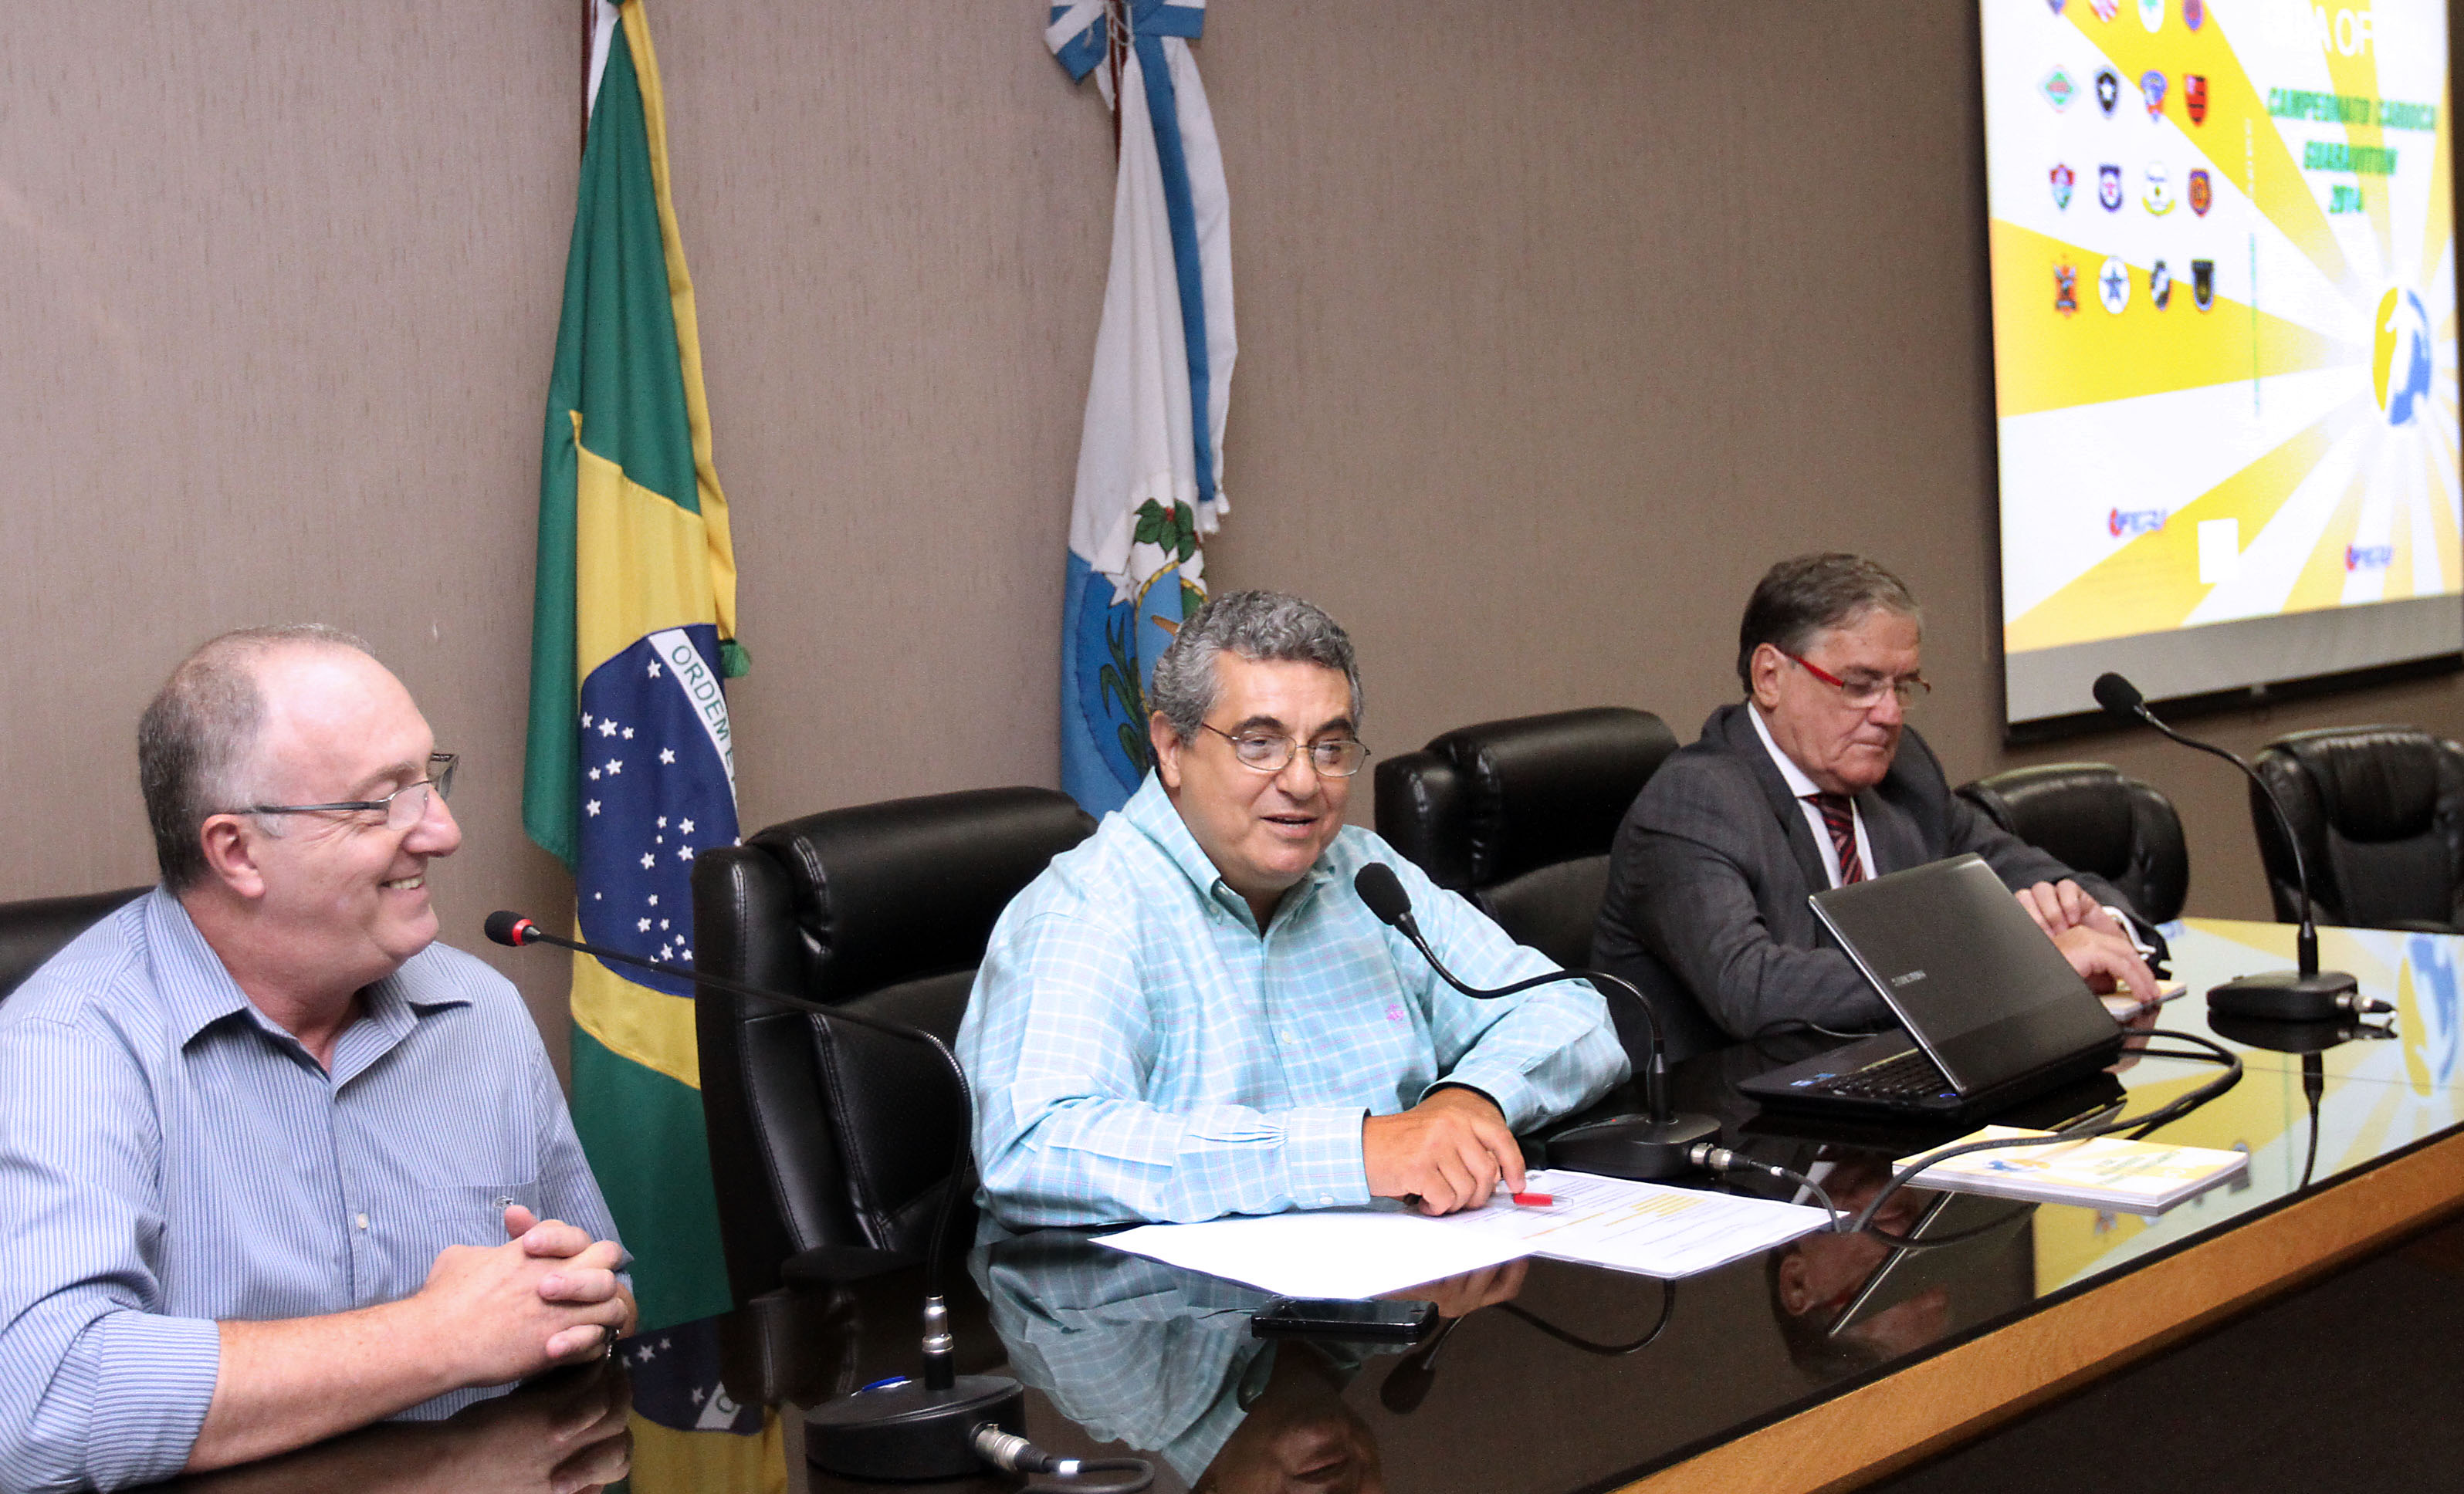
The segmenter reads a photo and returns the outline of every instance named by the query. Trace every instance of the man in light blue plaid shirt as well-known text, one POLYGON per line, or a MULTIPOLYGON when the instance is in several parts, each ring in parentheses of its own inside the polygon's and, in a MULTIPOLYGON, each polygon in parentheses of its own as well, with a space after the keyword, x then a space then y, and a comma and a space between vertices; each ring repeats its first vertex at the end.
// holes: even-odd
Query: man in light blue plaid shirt
POLYGON ((1515 1132, 1582 1107, 1625 1076, 1628 1066, 1600 996, 1574 980, 1487 1002, 1458 995, 1353 893, 1353 875, 1373 860, 1395 868, 1432 948, 1468 983, 1490 988, 1553 968, 1455 893, 1441 890, 1373 833, 1343 824, 1352 780, 1368 756, 1356 736, 1361 695, 1350 640, 1330 617, 1299 598, 1247 591, 1217 599, 1189 620, 1156 666, 1149 695, 1155 767, 1128 804, 1020 894, 996 925, 959 1036, 958 1052, 976 1091, 976 1147, 987 1206, 1011 1227, 1202 1219, 1409 1197, 1433 1215, 1473 1206, 1523 1179, 1515 1132))

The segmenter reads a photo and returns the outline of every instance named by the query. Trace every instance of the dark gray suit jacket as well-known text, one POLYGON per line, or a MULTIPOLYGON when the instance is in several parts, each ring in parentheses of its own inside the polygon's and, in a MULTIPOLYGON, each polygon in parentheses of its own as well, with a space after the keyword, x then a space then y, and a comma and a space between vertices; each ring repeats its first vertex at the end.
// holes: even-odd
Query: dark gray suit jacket
MULTIPOLYGON (((1594 962, 1648 988, 1681 984, 1729 1036, 1745 1038, 1778 1021, 1798 1020, 1837 1028, 1873 1027, 1890 1022, 1889 1009, 1813 912, 1807 898, 1829 884, 1812 829, 1754 729, 1745 703, 1715 710, 1698 738, 1661 765, 1627 813, 1613 847, 1607 890, 1595 932, 1594 962)), ((1913 728, 1904 730, 1892 766, 1881 783, 1855 798, 1880 875, 1971 851, 1981 854, 2010 888, 2074 877, 2100 902, 2135 913, 2120 891, 2005 832, 1952 791, 1929 748, 1913 728)))

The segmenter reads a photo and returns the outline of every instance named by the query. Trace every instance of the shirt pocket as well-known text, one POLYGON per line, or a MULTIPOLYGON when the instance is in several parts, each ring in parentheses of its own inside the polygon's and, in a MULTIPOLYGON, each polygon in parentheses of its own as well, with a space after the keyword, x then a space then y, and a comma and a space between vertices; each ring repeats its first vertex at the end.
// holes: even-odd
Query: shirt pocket
POLYGON ((504 1209, 517 1203, 542 1217, 538 1178, 517 1182, 458 1184, 420 1189, 415 1197, 411 1228, 416 1249, 424 1249, 429 1261, 449 1245, 460 1244, 486 1247, 505 1244, 509 1239, 503 1220, 504 1209))

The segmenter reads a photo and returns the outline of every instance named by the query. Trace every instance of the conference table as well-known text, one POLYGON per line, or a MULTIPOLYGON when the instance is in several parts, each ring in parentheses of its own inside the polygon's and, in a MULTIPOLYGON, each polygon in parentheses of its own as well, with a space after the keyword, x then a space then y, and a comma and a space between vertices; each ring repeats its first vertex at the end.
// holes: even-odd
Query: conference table
MULTIPOLYGON (((2322 959, 2397 1008, 2391 1017, 2325 1027, 2252 1029, 2211 1022, 2202 994, 2219 979, 2290 964, 2291 927, 2194 918, 2167 931, 2185 996, 2154 1014, 2157 1028, 2216 1038, 2242 1060, 2240 1081, 2159 1131, 2159 1139, 2248 1152, 2247 1174, 2152 1219, 1906 1189, 1879 1221, 1924 1243, 1899 1247, 1874 1236, 1818 1234, 1676 1283, 1537 1260, 1434 1291, 1456 1314, 1412 1349, 1254 1340, 1247 1320, 1263 1292, 1109 1249, 1073 1231, 985 1239, 952 1280, 961 1370, 1023 1380, 1029 1436, 1062 1456, 1145 1458, 1157 1490, 1322 1487, 1503 1494, 1697 1489, 1815 1490, 1870 1482, 2464 1208, 2464 1028, 2456 936, 2373 931, 2321 930, 2322 959)), ((563 1375, 434 1427, 385 1427, 188 1485, 220 1489, 475 1487, 563 1490, 626 1456, 635 1493, 866 1488, 806 1465, 803 1412, 825 1399, 916 1368, 918 1278, 911 1270, 840 1287, 776 1294, 725 1316, 656 1330, 618 1345, 617 1365, 563 1375)), ((1679 1104, 1719 1117, 1726 1145, 1822 1178, 1843 1209, 1869 1197, 1892 1160, 1943 1137, 1758 1115, 1733 1089, 1737 1080, 1812 1051, 1795 1040, 1706 1054, 1678 1066, 1679 1104)), ((2148 1055, 2045 1105, 2092 1107, 2108 1091, 2138 1114, 2207 1084, 2218 1066, 2148 1055)), ((1012 1491, 1022 1480, 989 1473, 934 1488, 1012 1491)))

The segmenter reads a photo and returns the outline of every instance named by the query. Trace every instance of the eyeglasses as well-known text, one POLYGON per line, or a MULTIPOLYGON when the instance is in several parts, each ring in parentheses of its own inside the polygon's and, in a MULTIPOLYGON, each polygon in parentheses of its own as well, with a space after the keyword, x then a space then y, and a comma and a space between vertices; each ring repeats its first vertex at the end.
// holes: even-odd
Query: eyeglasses
MULTIPOLYGON (((1231 735, 1201 721, 1200 726, 1230 741, 1238 760, 1245 767, 1266 774, 1278 774, 1289 764, 1300 745, 1292 737, 1277 735, 1231 735)), ((1307 748, 1313 770, 1321 776, 1341 779, 1358 774, 1371 751, 1356 738, 1343 737, 1310 742, 1307 748)))
POLYGON ((253 805, 228 813, 269 814, 383 812, 386 829, 405 831, 419 824, 427 813, 430 792, 439 801, 449 799, 458 760, 456 754, 437 753, 427 759, 428 777, 376 800, 292 805, 253 805))
POLYGON ((1903 709, 1931 692, 1931 685, 1921 676, 1914 674, 1893 678, 1886 678, 1860 673, 1845 678, 1835 675, 1795 654, 1778 650, 1804 669, 1816 679, 1839 691, 1843 704, 1854 710, 1868 710, 1880 703, 1886 694, 1894 695, 1903 709))

